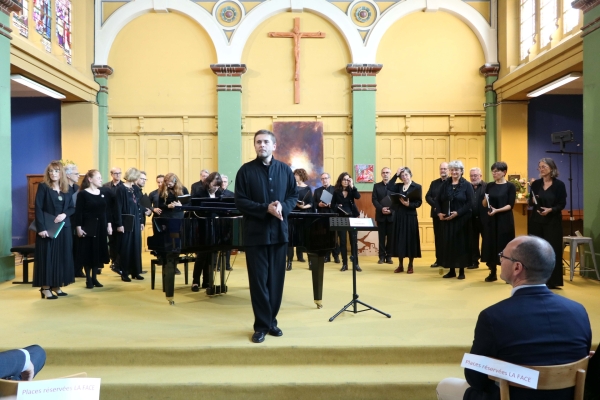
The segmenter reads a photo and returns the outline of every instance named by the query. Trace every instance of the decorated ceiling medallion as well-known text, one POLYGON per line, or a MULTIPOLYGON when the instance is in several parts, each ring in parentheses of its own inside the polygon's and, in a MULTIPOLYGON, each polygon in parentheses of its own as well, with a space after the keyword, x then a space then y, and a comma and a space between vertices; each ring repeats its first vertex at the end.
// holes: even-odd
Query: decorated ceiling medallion
POLYGON ((234 30, 245 16, 245 10, 242 4, 239 0, 219 0, 215 5, 212 12, 213 16, 222 27, 224 30, 229 31, 234 30))
POLYGON ((352 20, 359 30, 367 31, 367 30, 371 29, 374 24, 380 16, 380 10, 374 0, 354 0, 350 5, 347 12, 348 17, 352 20))

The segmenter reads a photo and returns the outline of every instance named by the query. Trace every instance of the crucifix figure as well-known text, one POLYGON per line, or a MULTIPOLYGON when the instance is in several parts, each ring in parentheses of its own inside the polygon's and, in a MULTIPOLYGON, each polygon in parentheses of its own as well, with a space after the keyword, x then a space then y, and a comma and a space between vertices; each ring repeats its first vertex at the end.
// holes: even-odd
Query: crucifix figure
POLYGON ((300 32, 300 18, 294 18, 294 27, 293 32, 269 32, 267 36, 278 38, 294 38, 295 73, 294 78, 294 101, 296 105, 300 103, 300 63, 300 39, 305 38, 324 38, 326 33, 320 32, 300 32))

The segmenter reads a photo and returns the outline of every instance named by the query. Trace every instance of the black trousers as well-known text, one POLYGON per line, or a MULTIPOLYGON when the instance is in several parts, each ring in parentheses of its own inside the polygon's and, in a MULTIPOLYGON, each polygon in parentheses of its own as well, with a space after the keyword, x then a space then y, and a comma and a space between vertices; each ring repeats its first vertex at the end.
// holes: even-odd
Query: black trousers
POLYGON ((291 261, 293 260, 294 252, 294 248, 296 249, 296 255, 298 260, 303 259, 304 259, 304 253, 299 247, 288 247, 287 253, 288 261, 292 262, 291 261))
MULTIPOLYGON (((340 248, 342 259, 343 264, 348 265, 347 246, 347 237, 350 236, 351 255, 356 256, 357 254, 357 233, 348 231, 348 235, 343 231, 338 231, 338 235, 340 242, 340 248)), ((356 260, 358 265, 358 258, 357 260, 356 260)))
POLYGON ((379 258, 383 259, 387 257, 391 257, 392 242, 394 223, 393 221, 388 221, 384 220, 382 221, 377 221, 379 241, 379 258))
POLYGON ((433 220, 434 239, 435 243, 435 254, 436 260, 435 262, 439 265, 441 265, 442 254, 443 244, 443 236, 441 222, 438 217, 434 217, 433 220))
POLYGON ((276 317, 279 311, 281 303, 285 277, 286 257, 288 247, 287 243, 281 243, 269 245, 251 246, 246 247, 246 259, 252 306, 255 318, 253 331, 267 333, 271 327, 277 326, 277 321, 276 317))
POLYGON ((117 236, 113 231, 113 235, 109 235, 108 238, 109 254, 111 262, 119 269, 118 254, 118 249, 117 236))
POLYGON ((482 225, 480 217, 471 217, 470 238, 471 260, 470 260, 472 265, 475 265, 479 263, 480 255, 481 257, 479 244, 480 242, 480 236, 482 233, 482 225))
POLYGON ((202 287, 208 287, 209 281, 209 277, 212 261, 212 252, 201 252, 196 254, 196 260, 194 264, 193 275, 193 279, 192 284, 200 285, 200 278, 202 274, 202 287))

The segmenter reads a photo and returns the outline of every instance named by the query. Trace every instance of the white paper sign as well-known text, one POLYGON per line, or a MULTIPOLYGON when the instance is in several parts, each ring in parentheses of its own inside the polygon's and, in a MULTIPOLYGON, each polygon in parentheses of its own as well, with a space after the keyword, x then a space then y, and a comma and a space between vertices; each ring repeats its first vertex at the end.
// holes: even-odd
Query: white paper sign
POLYGON ((372 218, 349 218, 351 228, 352 227, 374 227, 372 218))
POLYGON ((466 368, 480 372, 484 374, 504 379, 533 389, 537 389, 539 371, 534 370, 488 357, 467 353, 465 353, 460 367, 466 368))
POLYGON ((18 382, 17 400, 99 400, 100 390, 100 378, 65 378, 59 379, 18 382))

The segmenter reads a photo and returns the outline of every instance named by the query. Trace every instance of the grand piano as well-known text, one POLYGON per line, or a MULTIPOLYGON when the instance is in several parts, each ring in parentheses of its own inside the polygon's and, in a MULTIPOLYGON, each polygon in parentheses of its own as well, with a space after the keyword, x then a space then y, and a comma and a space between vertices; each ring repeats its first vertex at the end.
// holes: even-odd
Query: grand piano
MULTIPOLYGON (((191 205, 184 205, 175 209, 184 211, 184 218, 154 218, 155 233, 147 239, 148 248, 157 254, 163 266, 163 286, 168 303, 174 305, 175 266, 180 255, 201 252, 221 252, 218 258, 220 263, 224 263, 223 252, 233 249, 244 249, 242 234, 243 228, 243 217, 235 207, 233 198, 200 199, 192 199, 191 205)), ((324 269, 324 259, 328 252, 334 249, 336 240, 336 232, 329 229, 329 218, 338 214, 293 212, 287 217, 290 231, 289 245, 303 248, 308 255, 312 271, 313 297, 317 308, 322 308, 322 296, 324 269)), ((211 295, 226 293, 225 268, 221 264, 220 273, 220 282, 217 286, 211 277, 207 294, 211 295)))

